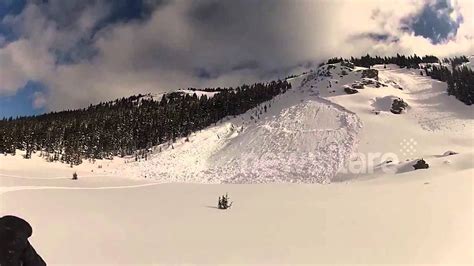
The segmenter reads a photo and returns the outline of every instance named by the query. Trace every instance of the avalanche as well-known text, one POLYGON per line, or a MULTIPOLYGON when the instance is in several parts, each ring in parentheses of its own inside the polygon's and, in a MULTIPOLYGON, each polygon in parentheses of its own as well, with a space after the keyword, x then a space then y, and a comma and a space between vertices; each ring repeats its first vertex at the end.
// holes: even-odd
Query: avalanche
POLYGON ((146 161, 127 163, 109 173, 153 179, 160 182, 223 183, 329 183, 353 152, 357 144, 357 135, 362 125, 358 117, 353 113, 342 107, 316 95, 314 91, 300 86, 303 77, 292 79, 293 89, 256 108, 238 117, 225 119, 217 125, 196 133, 187 139, 178 140, 177 143, 164 145, 155 149, 155 153, 146 161))
MULTIPOLYGON (((323 65, 316 70, 288 79, 292 84, 292 89, 239 116, 226 118, 214 125, 175 142, 153 147, 153 153, 145 160, 137 161, 133 158, 116 158, 112 161, 100 160, 93 164, 86 162, 75 168, 80 171, 109 176, 118 176, 163 183, 324 183, 370 176, 377 165, 384 163, 383 155, 392 154, 391 161, 402 166, 403 162, 439 155, 451 149, 464 155, 471 154, 474 115, 469 106, 446 94, 446 84, 421 75, 417 70, 401 69, 395 65, 379 66, 368 69, 344 62, 323 65), (391 110, 393 101, 400 99, 409 106, 400 114, 393 114, 391 110), (414 144, 409 153, 403 152, 401 144, 409 140, 414 144), (363 164, 364 170, 346 171, 355 164, 363 164), (346 94, 347 87, 359 93, 346 94), (367 156, 379 153, 369 161, 367 156)), ((61 164, 43 164, 53 172, 62 167, 61 164)), ((19 160, 19 156, 13 157, 8 156, 2 161, 7 162, 19 160)))

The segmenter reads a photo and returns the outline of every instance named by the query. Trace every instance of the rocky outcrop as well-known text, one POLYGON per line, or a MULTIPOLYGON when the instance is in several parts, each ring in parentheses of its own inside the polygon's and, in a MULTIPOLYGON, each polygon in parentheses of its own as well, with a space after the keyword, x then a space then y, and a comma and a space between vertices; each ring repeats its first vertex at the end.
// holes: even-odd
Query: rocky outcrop
POLYGON ((352 88, 348 86, 346 86, 345 85, 344 90, 347 94, 353 94, 358 93, 358 90, 352 88))
POLYGON ((378 88, 381 87, 387 87, 387 85, 382 83, 377 80, 369 78, 362 78, 361 83, 361 84, 370 86, 378 88))
POLYGON ((364 85, 363 84, 359 82, 356 82, 354 83, 350 86, 354 89, 364 89, 364 85))
POLYGON ((393 100, 392 105, 390 111, 395 114, 401 114, 408 106, 408 105, 403 99, 399 98, 393 100))
POLYGON ((361 75, 362 73, 362 78, 372 78, 376 80, 378 80, 378 70, 374 69, 363 69, 361 75))
POLYGON ((415 165, 413 165, 413 166, 415 170, 422 169, 427 169, 429 168, 429 164, 428 164, 422 159, 421 159, 417 161, 415 165))

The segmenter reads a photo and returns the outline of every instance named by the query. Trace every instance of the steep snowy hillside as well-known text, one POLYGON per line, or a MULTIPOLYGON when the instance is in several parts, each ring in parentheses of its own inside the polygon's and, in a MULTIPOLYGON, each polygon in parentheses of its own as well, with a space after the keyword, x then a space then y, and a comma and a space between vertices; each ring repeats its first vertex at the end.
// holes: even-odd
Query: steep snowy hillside
POLYGON ((263 183, 284 182, 307 183, 328 183, 350 156, 357 143, 357 135, 361 127, 360 122, 356 115, 340 106, 316 96, 308 90, 302 90, 299 85, 301 78, 292 80, 294 89, 240 116, 223 121, 217 125, 196 133, 187 139, 182 139, 171 145, 164 145, 155 148, 155 153, 146 161, 128 163, 118 169, 114 169, 111 174, 123 173, 128 176, 145 177, 164 182, 227 183, 263 183))

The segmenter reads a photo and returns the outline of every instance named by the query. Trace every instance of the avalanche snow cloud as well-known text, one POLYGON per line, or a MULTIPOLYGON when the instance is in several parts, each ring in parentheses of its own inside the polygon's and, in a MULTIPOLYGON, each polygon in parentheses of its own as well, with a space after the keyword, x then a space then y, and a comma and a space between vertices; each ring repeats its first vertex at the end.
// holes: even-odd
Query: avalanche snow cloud
MULTIPOLYGON (((417 52, 423 54, 427 51, 440 56, 473 53, 473 2, 469 0, 380 1, 376 0, 358 1, 279 0, 271 1, 251 1, 247 0, 229 1, 206 0, 198 1, 149 0, 132 1, 90 0, 49 1, 28 0, 24 1, 2 1, 0 5, 0 97, 14 97, 31 81, 44 87, 41 100, 46 111, 87 106, 93 103, 138 93, 163 92, 179 88, 234 85, 260 80, 275 79, 311 66, 325 58, 335 56, 355 56, 367 53, 388 54, 417 52)), ((33 109, 34 96, 23 96, 30 101, 33 109)))

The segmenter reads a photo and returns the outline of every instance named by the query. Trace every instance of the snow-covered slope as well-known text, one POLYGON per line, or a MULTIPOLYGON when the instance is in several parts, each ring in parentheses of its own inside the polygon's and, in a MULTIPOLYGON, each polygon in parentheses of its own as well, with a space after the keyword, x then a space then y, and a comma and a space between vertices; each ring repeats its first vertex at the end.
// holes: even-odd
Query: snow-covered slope
POLYGON ((120 174, 142 178, 149 178, 161 182, 221 183, 279 183, 283 182, 310 183, 325 183, 373 174, 374 167, 388 160, 401 166, 403 162, 442 154, 448 150, 472 154, 474 113, 471 108, 446 94, 446 84, 421 75, 419 71, 403 69, 393 65, 377 66, 373 69, 354 67, 347 63, 323 65, 316 71, 291 79, 293 89, 258 107, 238 117, 225 119, 216 125, 196 133, 171 145, 167 144, 155 148, 155 152, 147 161, 131 162, 110 170, 108 174, 120 174), (401 114, 392 114, 391 109, 394 99, 402 100, 409 105, 401 114), (355 164, 362 164, 361 170, 348 169, 355 164), (358 93, 347 95, 347 88, 358 93))
POLYGON ((144 177, 163 182, 224 183, 262 183, 285 182, 308 183, 328 183, 347 160, 357 144, 357 135, 361 127, 361 123, 356 115, 340 106, 317 96, 310 91, 299 87, 302 77, 291 80, 294 88, 268 102, 237 117, 225 119, 216 125, 196 133, 186 139, 182 139, 171 145, 167 144, 155 148, 155 153, 145 161, 132 162, 112 170, 111 174, 123 173, 128 176, 144 177))
MULTIPOLYGON (((329 77, 320 74, 311 76, 304 82, 304 88, 309 88, 321 96, 354 112, 364 125, 359 135, 360 139, 357 152, 353 156, 348 166, 360 165, 359 169, 354 169, 340 173, 338 178, 352 178, 356 176, 373 175, 374 167, 389 160, 403 167, 403 162, 421 158, 429 158, 440 155, 449 150, 457 151, 472 159, 474 142, 474 113, 471 106, 466 105, 446 93, 446 84, 421 75, 419 71, 413 70, 401 69, 393 65, 374 67, 378 72, 378 80, 374 79, 354 94, 346 94, 343 88, 362 83, 367 79, 362 77, 363 68, 356 68, 352 70, 335 63, 330 71, 329 77), (394 99, 403 99, 409 106, 403 114, 393 114, 390 110, 394 99), (347 75, 340 75, 344 69, 347 75)), ((464 168, 474 168, 472 160, 464 168)), ((323 71, 329 66, 322 66, 323 71)), ((439 166, 444 168, 449 166, 439 166)))
POLYGON ((474 145, 472 108, 445 94, 446 84, 419 75, 417 71, 401 69, 394 66, 378 67, 378 79, 365 76, 363 68, 351 69, 335 64, 292 80, 293 89, 256 109, 235 118, 230 118, 168 146, 155 147, 154 155, 146 161, 136 162, 131 158, 86 162, 73 168, 61 163, 48 163, 36 155, 30 160, 23 160, 19 151, 17 156, 0 156, 0 215, 9 214, 21 216, 32 224, 34 231, 30 241, 49 264, 131 264, 267 264, 444 264, 473 264, 473 207, 474 145), (287 184, 243 185, 161 184, 167 182, 219 183, 324 182, 331 185, 287 184), (232 209, 225 211, 215 209, 217 197, 227 191, 234 203, 232 209), (390 111, 394 99, 403 99, 409 107, 398 115, 390 111), (414 171, 413 165, 421 157, 430 165, 429 169, 414 171), (364 86, 354 94, 346 94, 345 88, 364 86), (69 180, 76 170, 79 176, 77 181, 69 180))

